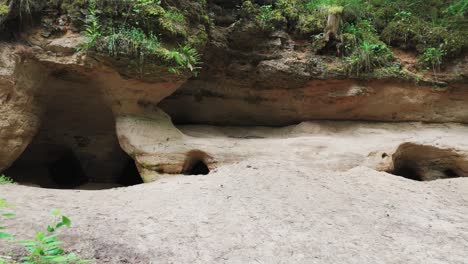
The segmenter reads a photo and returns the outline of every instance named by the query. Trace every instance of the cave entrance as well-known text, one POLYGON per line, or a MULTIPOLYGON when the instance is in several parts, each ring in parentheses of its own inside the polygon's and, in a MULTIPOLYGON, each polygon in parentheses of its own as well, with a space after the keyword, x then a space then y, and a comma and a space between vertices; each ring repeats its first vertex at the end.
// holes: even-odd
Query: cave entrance
POLYGON ((46 188, 98 190, 132 185, 142 183, 139 173, 131 158, 121 149, 115 129, 115 123, 114 114, 104 99, 99 87, 92 82, 89 78, 71 70, 61 70, 55 72, 50 76, 37 100, 43 104, 44 110, 41 120, 41 126, 32 141, 18 159, 3 173, 20 184, 31 185, 46 188))
POLYGON ((51 180, 56 186, 49 186, 62 189, 72 189, 87 183, 89 179, 84 172, 81 166, 80 162, 71 150, 67 150, 64 154, 55 161, 47 165, 48 172, 51 180))
POLYGON ((210 170, 206 162, 207 158, 208 160, 208 156, 206 153, 196 150, 198 151, 192 151, 188 153, 184 164, 182 174, 187 175, 206 175, 210 173, 210 170))
POLYGON ((70 149, 66 149, 59 152, 55 150, 47 150, 48 156, 38 156, 37 145, 31 144, 18 160, 9 168, 1 173, 13 179, 16 183, 31 186, 54 189, 72 189, 95 190, 132 186, 143 183, 134 161, 123 152, 119 154, 125 155, 123 160, 121 159, 117 160, 112 171, 113 177, 109 177, 103 178, 92 174, 94 170, 86 169, 86 162, 81 155, 77 155, 70 149))
POLYGON ((141 177, 137 168, 134 160, 130 158, 128 158, 126 162, 125 166, 122 171, 122 172, 117 180, 117 183, 123 186, 130 186, 144 183, 141 177))
POLYGON ((389 173, 409 179, 417 181, 429 181, 439 179, 444 179, 462 177, 468 177, 468 159, 458 154, 454 150, 448 149, 443 149, 431 146, 408 143, 404 143, 399 146, 392 158, 393 162, 393 169, 388 171, 389 173))
POLYGON ((203 161, 199 160, 196 160, 192 162, 193 165, 188 168, 184 173, 186 175, 206 175, 210 172, 208 167, 203 161))
POLYGON ((401 165, 393 170, 389 172, 389 173, 409 179, 417 181, 423 181, 423 178, 421 174, 418 170, 417 168, 413 168, 410 164, 405 164, 407 165, 401 165))

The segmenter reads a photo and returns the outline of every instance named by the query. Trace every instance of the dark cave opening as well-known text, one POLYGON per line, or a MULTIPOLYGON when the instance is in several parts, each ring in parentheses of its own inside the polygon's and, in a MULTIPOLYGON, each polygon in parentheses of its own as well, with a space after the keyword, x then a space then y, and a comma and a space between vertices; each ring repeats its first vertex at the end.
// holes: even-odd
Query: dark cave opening
POLYGON ((197 160, 189 170, 188 170, 183 174, 188 175, 206 175, 210 172, 208 167, 203 161, 199 160, 197 160))
POLYGON ((186 160, 183 167, 182 174, 187 175, 206 175, 210 173, 210 170, 208 166, 205 161, 207 156, 205 152, 199 151, 192 151, 187 154, 186 160))
POLYGON ((409 179, 417 181, 423 181, 423 178, 418 170, 418 169, 408 165, 402 165, 404 166, 400 166, 394 170, 390 172, 392 174, 403 177, 409 179))
POLYGON ((60 156, 57 160, 52 162, 47 165, 49 176, 52 182, 56 184, 55 188, 62 189, 71 189, 76 188, 81 185, 86 184, 89 180, 81 166, 80 162, 75 155, 71 150, 67 150, 64 154, 60 156))
POLYGON ((40 126, 31 141, 23 152, 12 165, 3 172, 7 176, 19 184, 28 185, 45 188, 64 189, 101 190, 143 183, 139 173, 131 158, 120 146, 115 127, 116 123, 112 109, 106 103, 99 87, 86 76, 70 70, 57 70, 51 74, 43 91, 38 98, 38 103, 43 107, 40 126))
POLYGON ((463 177, 461 176, 454 170, 449 168, 450 169, 445 169, 443 172, 446 177, 449 178, 454 178, 463 177))
POLYGON ((99 178, 95 175, 89 174, 83 167, 83 163, 72 150, 67 149, 59 154, 54 154, 50 155, 58 157, 51 160, 40 160, 37 156, 33 156, 34 151, 28 148, 25 152, 12 166, 1 173, 13 179, 16 183, 24 185, 53 189, 73 189, 94 190, 107 189, 119 187, 126 187, 141 184, 143 181, 136 166, 134 161, 128 156, 123 162, 115 161, 119 163, 119 169, 114 170, 116 175, 110 179, 99 178))
POLYGON ((398 148, 394 155, 392 156, 393 166, 392 170, 386 172, 412 180, 419 181, 429 181, 441 179, 445 179, 463 177, 467 177, 468 165, 468 161, 451 149, 444 149, 431 146, 421 145, 410 143, 403 143, 398 148))
POLYGON ((126 162, 126 164, 122 171, 121 175, 117 178, 117 183, 123 186, 129 186, 141 184, 143 183, 143 181, 140 175, 135 163, 133 159, 129 158, 126 162))

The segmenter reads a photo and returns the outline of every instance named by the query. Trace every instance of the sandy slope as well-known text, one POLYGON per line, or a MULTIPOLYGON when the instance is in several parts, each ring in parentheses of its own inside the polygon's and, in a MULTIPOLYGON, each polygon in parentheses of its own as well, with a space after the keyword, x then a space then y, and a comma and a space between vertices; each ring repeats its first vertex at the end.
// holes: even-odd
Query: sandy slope
MULTIPOLYGON (((9 229, 23 239, 46 224, 50 208, 59 208, 73 220, 74 226, 62 234, 66 248, 83 256, 97 259, 96 263, 370 263, 468 263, 468 178, 461 178, 423 182, 417 182, 360 166, 371 151, 409 141, 443 142, 465 147, 468 127, 458 125, 374 124, 343 125, 306 123, 299 126, 276 130, 258 128, 256 133, 269 137, 265 148, 277 150, 269 158, 252 156, 239 163, 221 167, 206 176, 174 176, 152 183, 125 188, 98 191, 52 190, 21 186, 0 186, 0 196, 15 204, 16 220, 7 222, 9 229), (319 126, 313 134, 309 128, 319 126)), ((192 135, 216 137, 242 141, 255 139, 235 139, 225 131, 207 127, 185 127, 184 132, 192 135)), ((0 253, 9 252, 9 246, 1 242, 0 253)), ((246 132, 241 129, 234 134, 238 135, 246 132)))

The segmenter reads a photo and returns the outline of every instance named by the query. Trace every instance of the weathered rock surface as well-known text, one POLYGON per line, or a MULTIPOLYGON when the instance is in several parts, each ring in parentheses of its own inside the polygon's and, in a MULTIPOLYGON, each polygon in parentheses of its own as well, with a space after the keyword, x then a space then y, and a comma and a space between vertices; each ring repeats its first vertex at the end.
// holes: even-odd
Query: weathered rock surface
POLYGON ((276 129, 257 127, 251 129, 231 127, 182 126, 177 129, 172 125, 169 117, 162 112, 150 118, 143 118, 132 116, 120 117, 117 121, 117 134, 123 149, 135 159, 145 181, 151 181, 172 174, 184 174, 194 159, 204 163, 210 170, 243 161, 253 157, 257 159, 294 159, 298 162, 314 163, 317 168, 343 171, 358 166, 366 166, 381 171, 386 171, 423 181, 443 178, 468 176, 468 145, 463 141, 464 133, 468 132, 467 127, 460 125, 427 125, 412 123, 396 125, 381 123, 358 124, 350 122, 334 123, 303 123, 299 125, 276 129), (202 157, 193 157, 192 153, 203 153, 202 157), (349 136, 353 137, 354 144, 349 144, 349 136), (286 149, 296 150, 293 155, 286 149), (330 167, 331 161, 335 161, 330 167))
POLYGON ((0 137, 4 146, 0 152, 0 171, 8 168, 26 148, 36 134, 36 140, 25 154, 23 161, 38 163, 47 178, 47 164, 56 162, 63 154, 72 152, 85 174, 109 181, 120 171, 127 157, 120 147, 135 160, 142 177, 148 182, 160 177, 160 173, 188 173, 191 162, 203 162, 209 169, 228 161, 239 161, 250 155, 269 155, 268 151, 257 146, 248 153, 238 153, 227 159, 228 154, 215 155, 219 149, 226 149, 230 145, 204 149, 206 142, 183 134, 172 123, 180 124, 257 125, 277 126, 295 124, 310 120, 422 121, 429 122, 468 122, 466 78, 466 60, 460 60, 445 74, 436 80, 424 80, 417 84, 407 76, 378 79, 363 79, 349 78, 324 56, 312 56, 309 46, 282 31, 260 34, 245 26, 216 26, 211 33, 211 40, 205 51, 204 67, 199 77, 172 74, 156 65, 143 65, 137 69, 125 59, 118 60, 95 54, 76 52, 85 39, 78 34, 68 31, 59 36, 45 37, 41 29, 32 29, 21 36, 29 45, 2 44, 2 73, 0 94, 3 101, 0 137))
POLYGON ((347 75, 339 64, 339 59, 328 56, 315 55, 308 42, 295 39, 286 32, 259 33, 246 26, 241 28, 236 24, 228 27, 217 26, 212 30, 210 43, 205 51, 203 70, 198 78, 191 79, 180 87, 176 92, 161 102, 160 107, 171 116, 174 122, 181 124, 256 125, 278 126, 296 124, 303 121, 324 119, 329 120, 410 121, 441 122, 468 122, 466 103, 468 99, 468 55, 455 60, 450 67, 434 76, 430 74, 416 74, 407 69, 403 61, 396 62, 403 68, 400 73, 375 73, 357 77, 347 75))
POLYGON ((0 170, 6 168, 12 164, 24 150, 37 132, 41 121, 40 117, 42 110, 38 105, 37 97, 40 89, 45 80, 43 67, 34 62, 30 62, 27 58, 13 55, 17 50, 12 46, 0 45, 0 170))
MULTIPOLYGON (((17 217, 6 222, 8 229, 22 239, 30 237, 48 222, 50 208, 59 208, 73 220, 73 227, 63 231, 64 248, 87 258, 96 259, 96 263, 283 263, 431 263, 465 263, 468 246, 467 220, 468 178, 461 178, 419 182, 369 168, 381 164, 386 166, 391 162, 393 152, 406 142, 446 149, 465 155, 468 148, 466 137, 468 129, 467 125, 353 123, 349 122, 313 122, 281 129, 261 128, 221 128, 206 126, 187 126, 181 128, 191 146, 195 146, 195 142, 203 142, 207 151, 214 159, 221 160, 243 153, 248 154, 240 161, 226 162, 205 176, 171 176, 153 183, 124 188, 99 191, 48 190, 21 186, 0 186, 0 194, 14 204, 17 217), (40 205, 30 202, 41 200, 40 205)), ((162 152, 170 144, 147 146, 147 151, 162 152)), ((0 255, 9 252, 10 244, 0 244, 0 255)), ((159 135, 148 133, 148 138, 139 139, 141 144, 159 135)))
POLYGON ((27 36, 33 48, 20 45, 3 44, 0 48, 2 55, 1 59, 0 94, 1 105, 0 130, 1 145, 0 156, 0 171, 7 169, 27 149, 17 162, 15 167, 7 172, 16 175, 17 180, 28 183, 31 176, 31 170, 35 170, 34 177, 42 179, 43 186, 50 186, 50 166, 66 156, 77 161, 76 167, 92 181, 105 182, 113 182, 121 173, 128 157, 120 148, 115 132, 115 118, 125 114, 144 115, 153 111, 159 101, 173 92, 182 84, 187 77, 172 75, 166 72, 154 78, 147 79, 136 77, 132 79, 125 78, 126 68, 115 67, 103 58, 96 58, 74 51, 84 40, 75 34, 70 34, 51 40, 44 39, 39 32, 27 36), (29 145, 34 137, 34 143, 29 145))
POLYGON ((290 88, 273 85, 267 88, 263 88, 242 84, 233 80, 216 79, 208 81, 199 80, 187 82, 174 94, 160 103, 161 108, 169 114, 176 123, 188 124, 195 123, 203 124, 258 125, 268 125, 273 126, 294 124, 307 120, 357 120, 392 121, 460 122, 464 123, 468 122, 468 113, 467 109, 468 95, 466 83, 457 83, 443 88, 425 85, 417 85, 396 80, 379 80, 369 81, 347 80, 310 80, 301 87, 290 88))

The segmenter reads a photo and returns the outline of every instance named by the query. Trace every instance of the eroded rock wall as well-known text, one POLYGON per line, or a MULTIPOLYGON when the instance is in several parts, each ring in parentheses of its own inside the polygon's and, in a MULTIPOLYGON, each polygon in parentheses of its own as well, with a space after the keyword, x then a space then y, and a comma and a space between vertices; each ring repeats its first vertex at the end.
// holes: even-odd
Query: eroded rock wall
POLYGON ((8 168, 27 147, 35 135, 37 140, 29 148, 45 152, 30 155, 33 160, 47 164, 55 161, 63 149, 73 152, 86 174, 99 175, 100 179, 106 181, 116 176, 129 156, 134 160, 145 181, 152 181, 165 174, 186 173, 193 162, 200 162, 210 170, 220 165, 238 161, 249 155, 268 155, 268 149, 259 144, 233 154, 230 149, 236 143, 222 140, 206 140, 184 134, 172 124, 206 124, 242 126, 284 126, 317 119, 336 120, 454 122, 468 123, 467 58, 458 59, 447 71, 436 76, 416 76, 403 70, 402 76, 388 75, 347 76, 336 64, 337 58, 315 55, 306 41, 296 39, 286 31, 260 32, 249 23, 229 23, 229 13, 224 21, 218 21, 211 30, 209 43, 204 50, 203 67, 199 75, 174 74, 156 65, 140 65, 136 68, 125 59, 110 58, 102 54, 77 52, 85 39, 80 35, 67 30, 61 35, 44 37, 39 28, 23 34, 25 44, 11 43, 0 45, 1 59, 0 76, 0 136, 2 147, 0 151, 0 171, 8 168))
POLYGON ((50 180, 51 174, 72 174, 81 175, 78 183, 88 181, 105 183, 116 181, 127 168, 130 157, 120 147, 115 128, 115 121, 119 116, 130 114, 143 117, 149 116, 158 110, 156 106, 160 100, 175 91, 184 81, 185 76, 175 76, 167 79, 168 72, 150 79, 125 78, 119 67, 112 67, 111 63, 96 59, 83 53, 69 52, 79 45, 80 38, 69 35, 51 41, 37 41, 34 50, 27 46, 6 44, 2 45, 2 75, 0 79, 0 113, 0 135, 2 147, 0 153, 0 171, 6 170, 23 182, 30 182, 31 177, 38 178, 40 183, 46 186, 54 186, 50 180), (50 43, 54 43, 55 52, 51 54, 50 43))
POLYGON ((288 88, 273 85, 267 88, 241 84, 231 79, 226 80, 196 80, 187 82, 175 93, 160 103, 161 107, 173 118, 174 122, 183 124, 248 125, 257 125, 276 126, 289 125, 308 120, 355 120, 399 122, 406 121, 443 122, 468 122, 467 104, 468 100, 468 86, 464 83, 454 83, 444 87, 440 87, 428 85, 418 85, 394 79, 362 81, 356 80, 323 80, 319 79, 307 81, 301 88, 288 88))
POLYGON ((45 75, 43 66, 25 57, 14 55, 17 51, 15 46, 9 46, 0 44, 0 170, 9 167, 20 155, 31 141, 38 130, 41 122, 42 109, 37 99, 41 88, 47 76, 45 75))

